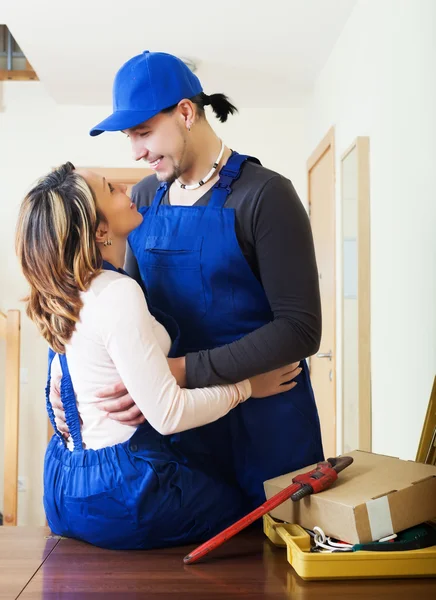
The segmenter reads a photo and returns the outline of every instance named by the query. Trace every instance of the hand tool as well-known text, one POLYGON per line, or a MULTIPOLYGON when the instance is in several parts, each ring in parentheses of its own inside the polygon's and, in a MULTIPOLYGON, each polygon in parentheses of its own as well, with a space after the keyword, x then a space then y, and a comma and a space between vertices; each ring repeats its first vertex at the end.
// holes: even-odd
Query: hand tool
POLYGON ((338 477, 338 473, 353 463, 353 457, 342 456, 318 463, 316 468, 308 472, 295 476, 292 480, 292 484, 273 496, 259 507, 203 544, 198 547, 184 558, 184 563, 188 565, 195 563, 209 553, 220 546, 235 535, 261 517, 281 504, 289 498, 295 502, 308 495, 320 492, 328 488, 335 482, 338 477))

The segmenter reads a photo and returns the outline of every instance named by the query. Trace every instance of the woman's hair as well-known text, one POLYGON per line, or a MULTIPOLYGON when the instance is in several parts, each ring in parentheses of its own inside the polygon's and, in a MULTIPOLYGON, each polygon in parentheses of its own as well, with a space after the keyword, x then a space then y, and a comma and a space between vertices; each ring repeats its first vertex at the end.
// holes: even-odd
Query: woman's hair
POLYGON ((23 272, 30 285, 30 293, 26 300, 26 313, 34 321, 43 336, 56 352, 63 353, 76 325, 83 304, 79 292, 87 290, 92 280, 101 270, 102 258, 96 242, 95 235, 100 219, 97 212, 94 194, 83 178, 75 172, 73 165, 68 162, 41 179, 26 196, 21 205, 16 232, 16 251, 23 272))
MULTIPOLYGON (((210 105, 217 118, 222 122, 225 122, 230 114, 232 115, 239 110, 229 101, 227 96, 221 93, 213 94, 209 96, 202 92, 201 93, 189 99, 196 105, 198 114, 201 118, 205 116, 204 106, 210 105)), ((164 113, 169 113, 173 111, 177 105, 174 105, 161 111, 164 113)))

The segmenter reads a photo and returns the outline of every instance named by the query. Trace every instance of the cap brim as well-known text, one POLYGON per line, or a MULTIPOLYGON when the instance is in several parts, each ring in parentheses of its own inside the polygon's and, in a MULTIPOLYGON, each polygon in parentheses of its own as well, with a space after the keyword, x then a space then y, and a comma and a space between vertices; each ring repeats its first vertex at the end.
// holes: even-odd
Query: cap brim
POLYGON ((96 136, 106 131, 121 131, 135 127, 155 116, 159 111, 154 110, 142 111, 129 111, 116 111, 90 130, 90 136, 96 136))

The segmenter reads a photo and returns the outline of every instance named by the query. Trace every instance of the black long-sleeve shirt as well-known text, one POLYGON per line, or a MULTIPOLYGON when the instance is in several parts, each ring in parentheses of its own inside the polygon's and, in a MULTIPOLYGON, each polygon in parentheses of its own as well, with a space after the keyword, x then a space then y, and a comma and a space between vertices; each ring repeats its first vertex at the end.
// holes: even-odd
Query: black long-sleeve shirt
MULTIPOLYGON (((233 343, 218 348, 186 354, 186 367, 188 387, 194 388, 226 383, 234 383, 255 375, 313 355, 319 348, 321 336, 321 311, 318 276, 312 234, 308 216, 291 182, 286 178, 255 163, 246 162, 239 180, 235 181, 225 206, 236 210, 236 234, 241 250, 253 272, 263 285, 273 313, 274 320, 233 343)), ((159 183, 154 175, 144 179, 133 188, 132 197, 138 207, 149 206, 152 202, 159 183)), ((126 261, 126 270, 137 279, 139 274, 135 259, 129 250, 126 261)), ((196 203, 197 207, 207 205, 213 191, 209 190, 196 203)), ((168 193, 163 200, 163 204, 169 204, 168 193)))

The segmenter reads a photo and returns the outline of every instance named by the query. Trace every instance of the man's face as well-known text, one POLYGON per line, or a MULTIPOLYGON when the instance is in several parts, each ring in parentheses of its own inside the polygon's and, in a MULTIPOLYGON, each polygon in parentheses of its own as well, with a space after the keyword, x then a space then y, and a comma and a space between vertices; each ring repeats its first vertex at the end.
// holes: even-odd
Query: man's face
POLYGON ((134 160, 145 160, 150 168, 154 170, 159 181, 166 181, 171 183, 181 175, 186 167, 187 155, 187 132, 176 108, 172 113, 161 113, 136 127, 123 132, 130 138, 134 160))

